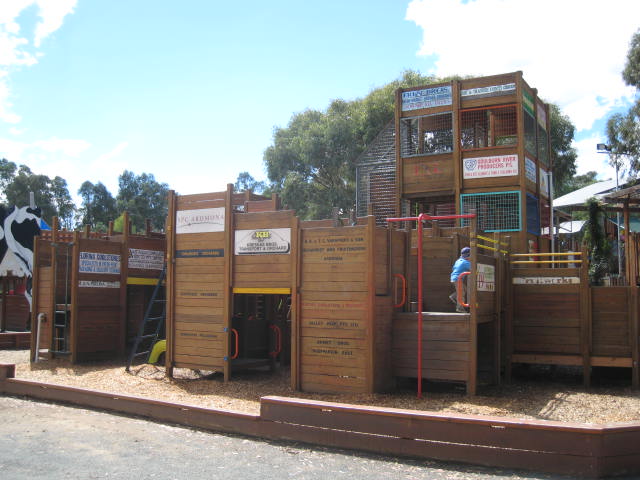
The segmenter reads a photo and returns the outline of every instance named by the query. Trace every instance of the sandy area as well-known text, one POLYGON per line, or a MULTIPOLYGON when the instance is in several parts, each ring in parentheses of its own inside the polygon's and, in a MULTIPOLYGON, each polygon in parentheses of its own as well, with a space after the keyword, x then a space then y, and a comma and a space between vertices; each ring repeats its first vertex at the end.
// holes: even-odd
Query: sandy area
POLYGON ((581 371, 576 369, 544 367, 523 368, 515 372, 514 381, 509 385, 480 387, 478 396, 467 397, 462 386, 447 384, 430 384, 425 386, 422 399, 416 398, 415 381, 403 382, 399 391, 392 394, 349 394, 333 395, 296 392, 290 388, 289 368, 280 368, 277 372, 256 371, 235 374, 232 382, 224 383, 221 373, 175 369, 174 379, 166 379, 163 367, 148 365, 134 366, 128 374, 122 364, 106 363, 85 364, 73 366, 62 360, 46 361, 31 365, 28 360, 28 351, 0 350, 0 363, 15 363, 17 378, 139 396, 161 400, 257 414, 259 410, 259 400, 262 396, 275 395, 363 405, 370 405, 436 412, 552 420, 586 423, 601 423, 640 420, 640 392, 630 389, 630 369, 594 369, 591 388, 585 389, 582 385, 581 371))

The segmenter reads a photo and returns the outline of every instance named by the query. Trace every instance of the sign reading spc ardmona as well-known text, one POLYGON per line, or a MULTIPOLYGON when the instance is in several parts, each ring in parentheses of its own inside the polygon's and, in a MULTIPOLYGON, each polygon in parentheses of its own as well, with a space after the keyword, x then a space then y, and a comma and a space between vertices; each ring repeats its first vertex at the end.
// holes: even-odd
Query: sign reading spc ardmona
POLYGON ((235 248, 234 253, 237 255, 256 255, 279 254, 289 254, 291 249, 291 228, 278 228, 274 229, 237 230, 235 230, 235 248))
POLYGON ((176 217, 176 234, 195 233, 222 232, 225 228, 225 207, 213 208, 191 210, 182 210, 177 212, 176 217))

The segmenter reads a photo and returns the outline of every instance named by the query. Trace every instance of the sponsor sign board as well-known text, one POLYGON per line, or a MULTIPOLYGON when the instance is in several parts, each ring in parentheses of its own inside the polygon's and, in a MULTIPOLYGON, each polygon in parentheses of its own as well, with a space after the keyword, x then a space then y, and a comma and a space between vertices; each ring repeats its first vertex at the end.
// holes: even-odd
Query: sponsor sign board
POLYGON ((528 180, 535 184, 536 182, 536 167, 535 162, 531 159, 527 157, 525 157, 525 175, 528 180))
POLYGON ((488 291, 492 292, 495 291, 495 268, 493 265, 489 265, 478 263, 477 268, 476 275, 477 291, 488 291))
POLYGON ((406 111, 450 105, 452 104, 452 87, 450 85, 438 87, 410 91, 406 91, 402 93, 402 111, 406 111))
POLYGON ((549 196, 549 186, 548 173, 540 167, 540 192, 544 197, 548 198, 549 196))
POLYGON ((235 246, 234 251, 235 255, 260 255, 283 254, 289 254, 291 250, 291 228, 280 228, 270 229, 243 230, 235 230, 235 246))
POLYGON ((79 272, 84 273, 109 274, 120 275, 120 267, 121 259, 119 254, 113 254, 94 252, 80 252, 79 259, 79 272))
POLYGON ((579 277, 569 277, 560 276, 556 277, 513 277, 512 282, 515 285, 550 285, 573 284, 579 284, 580 280, 579 277))
POLYGON ((162 270, 164 263, 164 252, 155 250, 138 249, 130 248, 129 250, 128 267, 133 269, 156 270, 162 270))
POLYGON ((469 158, 463 159, 463 179, 469 179, 495 177, 518 175, 518 156, 514 154, 510 155, 503 155, 497 156, 469 158))
POLYGON ((82 288, 112 288, 116 289, 120 288, 120 281, 107 282, 109 281, 91 281, 83 280, 79 282, 78 286, 82 288))
POLYGON ((472 97, 479 98, 506 95, 513 93, 516 89, 516 83, 508 83, 510 84, 497 85, 493 86, 479 87, 468 89, 461 90, 461 96, 463 99, 472 97))
POLYGON ((195 233, 199 233, 220 232, 224 231, 225 225, 225 207, 219 207, 217 208, 212 208, 192 210, 182 210, 177 212, 176 217, 176 234, 195 233))

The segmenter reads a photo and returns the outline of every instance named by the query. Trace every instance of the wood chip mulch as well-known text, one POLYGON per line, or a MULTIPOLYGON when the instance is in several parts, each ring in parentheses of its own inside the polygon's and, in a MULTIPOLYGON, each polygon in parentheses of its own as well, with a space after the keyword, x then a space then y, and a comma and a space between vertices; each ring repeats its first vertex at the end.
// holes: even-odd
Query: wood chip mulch
POLYGON ((415 380, 404 379, 399 384, 399 391, 387 394, 315 394, 293 391, 290 386, 290 373, 288 368, 279 368, 276 372, 252 371, 236 373, 232 381, 224 383, 222 373, 175 369, 173 379, 167 378, 163 367, 152 365, 135 365, 128 374, 122 364, 102 363, 71 365, 66 360, 53 360, 30 364, 28 351, 0 350, 0 363, 16 363, 16 377, 22 379, 144 397, 159 400, 255 414, 259 414, 260 396, 274 395, 352 404, 426 411, 449 414, 464 414, 596 424, 615 422, 640 421, 640 392, 631 389, 630 369, 594 369, 591 388, 587 389, 582 386, 581 370, 561 367, 533 366, 516 370, 512 384, 480 387, 478 395, 471 397, 466 396, 462 385, 433 383, 425 385, 422 399, 417 399, 415 380))

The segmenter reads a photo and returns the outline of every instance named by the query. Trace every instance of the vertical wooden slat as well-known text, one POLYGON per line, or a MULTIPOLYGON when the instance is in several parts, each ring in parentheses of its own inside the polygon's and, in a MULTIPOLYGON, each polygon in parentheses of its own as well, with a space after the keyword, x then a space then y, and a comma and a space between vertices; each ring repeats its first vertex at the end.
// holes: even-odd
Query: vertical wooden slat
POLYGON ((367 278, 368 298, 366 340, 368 356, 367 360, 366 377, 366 388, 368 393, 374 393, 375 389, 374 374, 375 376, 375 363, 374 359, 375 355, 376 335, 376 321, 375 304, 376 282, 376 264, 375 260, 376 244, 376 233, 375 231, 376 225, 374 216, 367 216, 367 233, 368 237, 367 246, 368 250, 367 254, 368 260, 367 278))
POLYGON ((173 378, 174 350, 175 334, 174 336, 175 324, 174 314, 175 308, 175 230, 176 206, 176 196, 174 190, 168 191, 168 214, 166 224, 166 259, 167 265, 165 294, 167 301, 167 306, 165 323, 166 335, 166 343, 165 368, 167 377, 173 378))
POLYGON ((592 308, 591 288, 589 284, 587 254, 586 248, 583 248, 581 257, 583 261, 580 270, 580 323, 581 327, 580 340, 580 349, 583 359, 583 379, 584 385, 588 387, 590 384, 591 377, 590 354, 591 350, 592 308))
POLYGON ((300 340, 299 297, 300 273, 300 261, 301 241, 300 243, 301 232, 299 218, 293 215, 291 225, 291 240, 292 244, 291 255, 291 295, 290 299, 291 317, 291 356, 290 360, 291 364, 291 387, 296 391, 300 389, 300 340))
POLYGON ((223 347, 225 360, 224 364, 224 382, 230 381, 231 376, 230 345, 231 333, 232 292, 231 294, 232 282, 233 254, 233 210, 232 206, 233 190, 233 184, 228 184, 225 199, 225 208, 224 271, 224 278, 223 293, 224 297, 223 312, 223 323, 226 334, 226 339, 223 347))
POLYGON ((79 232, 75 231, 73 238, 73 247, 71 251, 72 258, 71 263, 71 274, 70 278, 71 283, 70 287, 71 297, 71 313, 70 318, 71 324, 70 335, 71 363, 76 364, 78 357, 78 346, 77 342, 79 331, 78 298, 78 279, 79 265, 80 237, 79 232))
POLYGON ((627 287, 629 291, 629 317, 631 329, 631 342, 632 364, 632 386, 634 389, 638 389, 640 385, 639 370, 638 366, 639 358, 639 340, 638 336, 639 332, 638 326, 639 318, 639 313, 638 302, 639 298, 638 293, 638 287, 634 284, 627 287))
POLYGON ((470 312, 469 319, 469 360, 468 358, 469 371, 466 391, 468 395, 475 395, 477 387, 477 379, 478 363, 477 359, 478 353, 477 343, 478 339, 477 310, 477 269, 478 253, 476 233, 477 231, 477 217, 471 219, 470 245, 471 251, 471 272, 468 278, 467 291, 469 300, 468 300, 470 312))

